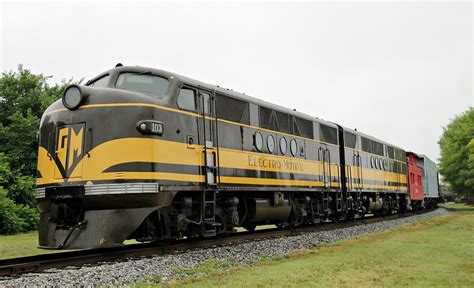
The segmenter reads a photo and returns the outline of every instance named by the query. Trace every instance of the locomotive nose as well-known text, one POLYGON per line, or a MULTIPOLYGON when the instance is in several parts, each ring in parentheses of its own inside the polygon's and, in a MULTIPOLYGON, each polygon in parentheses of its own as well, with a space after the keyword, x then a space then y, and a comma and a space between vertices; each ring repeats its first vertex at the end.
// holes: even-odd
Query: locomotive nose
POLYGON ((40 225, 40 248, 62 249, 118 246, 136 229, 147 215, 158 205, 158 184, 142 181, 154 168, 141 163, 151 163, 156 154, 157 141, 165 131, 164 119, 162 111, 156 108, 155 98, 134 92, 103 87, 92 87, 80 85, 70 85, 65 91, 62 98, 50 106, 43 116, 40 125, 38 159, 38 171, 36 197, 41 214, 40 225))

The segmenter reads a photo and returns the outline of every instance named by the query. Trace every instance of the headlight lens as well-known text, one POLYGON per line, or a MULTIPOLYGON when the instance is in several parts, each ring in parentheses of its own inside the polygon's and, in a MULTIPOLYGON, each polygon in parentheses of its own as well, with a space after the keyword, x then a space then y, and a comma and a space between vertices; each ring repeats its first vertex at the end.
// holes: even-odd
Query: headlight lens
POLYGON ((71 109, 76 109, 81 103, 82 99, 81 90, 76 86, 69 86, 64 93, 62 100, 63 100, 63 105, 67 108, 73 110, 71 109))

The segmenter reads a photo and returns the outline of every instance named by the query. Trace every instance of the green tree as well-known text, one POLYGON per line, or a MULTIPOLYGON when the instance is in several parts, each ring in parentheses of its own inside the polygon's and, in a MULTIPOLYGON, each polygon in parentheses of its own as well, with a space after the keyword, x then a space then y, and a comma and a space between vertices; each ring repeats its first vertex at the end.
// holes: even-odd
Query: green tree
POLYGON ((17 71, 3 72, 0 78, 0 228, 0 233, 13 233, 35 229, 38 217, 35 206, 34 192, 35 182, 38 144, 36 135, 37 135, 41 117, 45 109, 56 100, 60 98, 65 87, 72 81, 51 85, 47 83, 48 77, 41 74, 35 74, 19 65, 17 71))
POLYGON ((466 112, 456 116, 445 128, 441 138, 439 142, 441 151, 440 168, 440 172, 444 179, 455 193, 471 197, 474 197, 474 108, 470 107, 466 112))
POLYGON ((19 171, 25 175, 35 176, 36 170, 36 154, 37 146, 36 135, 39 125, 40 119, 45 109, 53 102, 60 97, 66 83, 50 85, 46 82, 48 78, 40 74, 34 74, 20 65, 17 72, 4 72, 0 80, 0 151, 9 156, 12 170, 19 171))

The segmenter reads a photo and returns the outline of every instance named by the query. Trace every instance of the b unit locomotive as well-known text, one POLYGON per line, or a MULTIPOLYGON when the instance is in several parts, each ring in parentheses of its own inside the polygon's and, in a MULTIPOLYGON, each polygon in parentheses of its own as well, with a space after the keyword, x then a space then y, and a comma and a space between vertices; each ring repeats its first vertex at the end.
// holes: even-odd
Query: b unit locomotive
POLYGON ((185 237, 207 237, 233 233, 238 226, 252 231, 257 225, 270 223, 281 227, 314 224, 324 221, 359 218, 369 212, 378 215, 402 212, 409 208, 406 153, 403 149, 348 128, 228 90, 157 69, 121 66, 105 72, 83 85, 70 85, 62 97, 48 108, 41 119, 38 160, 37 199, 41 215, 39 244, 44 248, 90 248, 122 245, 124 240, 155 241, 185 237))

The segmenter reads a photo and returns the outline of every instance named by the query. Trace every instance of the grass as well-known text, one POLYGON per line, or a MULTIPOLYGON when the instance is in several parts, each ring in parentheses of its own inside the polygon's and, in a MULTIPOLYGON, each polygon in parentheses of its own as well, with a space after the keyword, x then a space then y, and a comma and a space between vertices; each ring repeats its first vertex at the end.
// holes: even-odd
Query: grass
MULTIPOLYGON (((49 250, 41 249, 37 248, 38 244, 38 231, 31 232, 14 235, 0 235, 0 259, 14 258, 17 257, 31 256, 41 254, 45 254, 67 252, 73 250, 49 250)), ((125 244, 132 244, 139 243, 134 240, 126 240, 125 244)))
POLYGON ((474 286, 474 219, 474 207, 465 205, 450 205, 454 213, 413 224, 406 225, 390 231, 372 234, 312 249, 297 252, 287 257, 262 261, 250 267, 230 268, 225 272, 207 265, 204 273, 194 275, 190 280, 168 282, 167 286, 208 287, 269 287, 308 286, 351 287, 393 287, 407 286, 412 287, 441 286, 470 287, 474 286))
POLYGON ((61 251, 53 250, 45 250, 37 248, 38 244, 38 231, 14 235, 4 235, 0 236, 0 259, 12 258, 16 257, 29 256, 48 253, 56 253, 61 251))
MULTIPOLYGON (((239 265, 238 261, 232 260, 222 260, 213 258, 209 258, 202 263, 196 267, 192 268, 180 268, 178 267, 171 269, 174 274, 173 279, 171 283, 175 283, 176 279, 191 278, 196 278, 203 277, 212 273, 223 272, 239 265)), ((143 280, 137 283, 128 283, 124 286, 146 287, 155 286, 162 286, 166 284, 169 279, 161 279, 160 277, 156 277, 148 275, 146 275, 143 280)))

